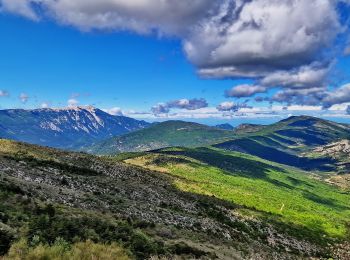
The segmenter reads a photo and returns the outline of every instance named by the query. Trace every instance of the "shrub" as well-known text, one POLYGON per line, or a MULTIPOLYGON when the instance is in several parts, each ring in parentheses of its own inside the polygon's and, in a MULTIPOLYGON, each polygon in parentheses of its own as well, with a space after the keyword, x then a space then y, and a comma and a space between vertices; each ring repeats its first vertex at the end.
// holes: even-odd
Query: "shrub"
POLYGON ((80 242, 70 246, 63 239, 58 239, 52 246, 45 244, 40 244, 34 247, 29 246, 26 240, 21 240, 13 245, 10 250, 8 255, 4 257, 4 260, 15 260, 19 259, 34 260, 44 260, 48 259, 53 260, 83 260, 87 259, 106 260, 114 259, 123 260, 131 259, 122 247, 115 243, 109 244, 111 245, 93 243, 92 241, 80 242))
POLYGON ((1 225, 0 228, 0 256, 6 254, 8 251, 12 242, 13 238, 13 233, 12 235, 9 231, 1 229, 1 225))

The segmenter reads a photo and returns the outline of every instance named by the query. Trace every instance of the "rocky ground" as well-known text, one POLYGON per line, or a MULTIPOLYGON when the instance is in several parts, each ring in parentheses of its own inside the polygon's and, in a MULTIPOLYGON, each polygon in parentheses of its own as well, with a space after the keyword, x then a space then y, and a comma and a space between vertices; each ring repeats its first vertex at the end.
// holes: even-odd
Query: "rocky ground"
POLYGON ((175 244, 181 242, 203 253, 200 258, 239 259, 300 259, 312 257, 329 256, 328 249, 315 243, 291 236, 281 231, 277 226, 254 219, 244 218, 235 212, 235 205, 225 203, 213 197, 201 196, 179 191, 173 185, 174 179, 159 172, 151 171, 119 162, 112 158, 101 158, 79 153, 67 153, 52 149, 44 148, 6 141, 2 140, 0 148, 0 181, 1 185, 17 187, 18 196, 75 209, 98 212, 119 219, 130 220, 145 223, 145 230, 150 236, 167 244, 175 244))

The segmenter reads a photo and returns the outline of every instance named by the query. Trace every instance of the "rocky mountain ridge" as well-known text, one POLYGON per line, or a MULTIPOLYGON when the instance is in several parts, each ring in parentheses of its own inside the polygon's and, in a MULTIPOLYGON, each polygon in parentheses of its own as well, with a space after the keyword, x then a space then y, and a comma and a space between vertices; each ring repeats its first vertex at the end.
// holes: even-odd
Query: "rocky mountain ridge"
POLYGON ((91 106, 85 107, 72 107, 61 109, 51 109, 47 108, 43 109, 25 110, 18 109, 0 110, 0 138, 4 138, 52 147, 67 149, 78 149, 92 143, 111 137, 127 133, 147 127, 149 123, 122 116, 114 116, 91 106))

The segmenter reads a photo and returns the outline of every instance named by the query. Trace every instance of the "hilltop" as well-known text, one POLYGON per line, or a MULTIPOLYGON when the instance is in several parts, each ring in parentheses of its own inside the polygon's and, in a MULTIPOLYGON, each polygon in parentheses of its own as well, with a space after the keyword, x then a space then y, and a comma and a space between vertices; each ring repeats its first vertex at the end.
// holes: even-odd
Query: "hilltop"
POLYGON ((223 124, 221 124, 215 125, 216 128, 224 130, 233 130, 234 128, 231 124, 227 123, 223 124))
POLYGON ((122 152, 131 152, 152 150, 166 147, 177 146, 190 147, 201 146, 205 146, 221 142, 230 139, 234 137, 234 132, 223 130, 196 123, 180 121, 168 121, 156 124, 144 129, 120 136, 108 139, 97 144, 86 150, 90 152, 100 154, 114 154, 122 152))
POLYGON ((350 137, 350 126, 333 122, 318 118, 306 116, 294 116, 271 125, 265 126, 258 131, 241 133, 238 137, 232 140, 215 145, 215 147, 233 151, 238 151, 258 156, 264 159, 292 166, 295 166, 307 170, 327 170, 325 171, 335 170, 334 163, 336 162, 330 157, 311 158, 303 156, 303 153, 310 151, 314 148, 321 145, 325 145, 338 140, 350 137))

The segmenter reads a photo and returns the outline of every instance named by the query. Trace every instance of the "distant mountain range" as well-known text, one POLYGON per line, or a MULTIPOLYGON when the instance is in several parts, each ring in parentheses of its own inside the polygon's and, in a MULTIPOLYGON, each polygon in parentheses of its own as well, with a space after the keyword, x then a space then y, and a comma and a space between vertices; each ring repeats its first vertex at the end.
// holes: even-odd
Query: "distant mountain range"
POLYGON ((224 130, 232 130, 235 128, 230 124, 226 123, 224 124, 220 124, 215 126, 216 128, 224 130))
POLYGON ((131 259, 147 259, 168 256, 177 259, 349 259, 350 179, 350 126, 307 116, 292 117, 267 126, 244 124, 232 130, 224 130, 195 123, 174 121, 152 124, 124 117, 115 117, 91 107, 68 109, 14 110, 0 111, 1 137, 24 139, 51 146, 87 149, 91 152, 109 156, 96 156, 81 152, 71 152, 2 139, 0 145, 0 256, 28 250, 60 252, 77 245, 77 241, 89 240, 99 242, 103 245, 111 245, 115 242, 127 251, 131 259))
POLYGON ((149 126, 149 123, 122 116, 113 116, 101 110, 88 106, 90 107, 78 107, 62 109, 46 109, 24 110, 19 109, 7 110, 0 110, 0 138, 3 138, 26 142, 39 145, 67 149, 79 149, 92 143, 112 137, 128 133, 134 131, 142 129, 149 126))
POLYGON ((114 154, 122 152, 126 152, 145 151, 157 149, 174 146, 190 147, 205 146, 225 141, 234 138, 234 133, 231 131, 224 130, 196 123, 180 121, 168 121, 156 124, 155 124, 147 128, 120 136, 114 137, 103 141, 87 149, 90 153, 105 154, 114 154))
POLYGON ((126 152, 134 152, 147 151, 170 147, 200 147, 213 145, 217 148, 233 151, 237 151, 257 156, 264 159, 283 164, 298 167, 305 170, 332 170, 336 167, 335 158, 324 156, 315 156, 314 148, 324 146, 341 140, 350 138, 350 125, 337 123, 309 116, 294 116, 270 125, 243 124, 234 128, 229 124, 217 125, 213 127, 196 123, 180 121, 169 121, 152 124, 123 116, 114 116, 94 107, 89 106, 62 109, 8 110, 0 110, 0 138, 8 139, 62 149, 84 151, 95 154, 110 155, 126 152))

